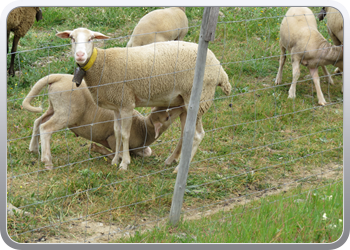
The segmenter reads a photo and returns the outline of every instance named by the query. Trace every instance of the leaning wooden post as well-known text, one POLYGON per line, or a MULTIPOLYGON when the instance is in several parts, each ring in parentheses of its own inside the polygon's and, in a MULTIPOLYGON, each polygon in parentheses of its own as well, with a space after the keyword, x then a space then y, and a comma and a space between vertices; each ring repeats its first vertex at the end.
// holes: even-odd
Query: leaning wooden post
POLYGON ((195 132, 196 120, 199 106, 203 83, 207 52, 209 41, 213 41, 215 36, 215 32, 219 10, 219 7, 205 7, 204 9, 200 34, 197 55, 194 77, 193 84, 187 115, 185 127, 180 161, 174 191, 169 218, 170 223, 173 225, 179 223, 181 211, 188 173, 191 156, 194 133, 195 132))

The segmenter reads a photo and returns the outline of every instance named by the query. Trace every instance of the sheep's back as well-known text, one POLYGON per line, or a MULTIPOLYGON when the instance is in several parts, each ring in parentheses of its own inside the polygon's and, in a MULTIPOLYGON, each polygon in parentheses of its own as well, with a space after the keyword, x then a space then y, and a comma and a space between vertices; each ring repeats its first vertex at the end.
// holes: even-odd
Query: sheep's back
POLYGON ((18 36, 23 37, 35 22, 36 14, 37 12, 36 7, 18 7, 10 12, 10 13, 7 20, 7 29, 8 31, 12 31, 18 36))
MULTIPOLYGON (((136 106, 167 106, 171 100, 171 105, 177 106, 182 104, 183 100, 178 96, 186 97, 190 96, 192 87, 198 46, 198 44, 179 41, 172 41, 152 44, 140 47, 114 48, 104 50, 97 49, 98 53, 97 58, 92 68, 88 70, 84 78, 88 86, 96 86, 89 89, 93 98, 101 107, 112 110, 119 106, 123 105, 127 106, 136 104, 136 106), (151 100, 153 104, 147 101, 151 100)), ((203 89, 212 89, 215 93, 215 88, 220 82, 226 74, 222 74, 222 68, 220 63, 212 52, 208 49, 206 64, 206 69, 203 84, 203 89)))
POLYGON ((332 38, 332 39, 336 45, 337 45, 343 44, 343 18, 340 12, 336 9, 331 7, 327 7, 326 12, 327 10, 327 26, 328 32, 332 38))
MULTIPOLYGON (((192 88, 198 45, 193 43, 172 41, 174 42, 170 42, 156 43, 140 47, 122 48, 108 49, 105 64, 104 75, 100 84, 116 83, 110 84, 108 89, 105 93, 112 99, 114 98, 112 92, 127 92, 127 89, 123 88, 124 82, 130 91, 140 98, 156 97, 173 92, 190 92, 192 88), (118 65, 118 70, 115 70, 115 65, 118 65)), ((212 52, 208 50, 206 63, 207 65, 203 88, 211 86, 215 89, 221 68, 220 63, 212 52)), ((99 53, 103 53, 102 49, 99 53)))

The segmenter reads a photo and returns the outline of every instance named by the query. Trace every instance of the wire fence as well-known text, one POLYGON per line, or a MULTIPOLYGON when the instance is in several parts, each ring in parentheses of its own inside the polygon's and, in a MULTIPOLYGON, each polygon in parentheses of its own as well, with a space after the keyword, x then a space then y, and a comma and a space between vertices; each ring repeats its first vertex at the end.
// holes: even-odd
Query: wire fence
MULTIPOLYGON (((56 110, 33 123, 38 117, 24 110, 22 104, 30 89, 19 86, 24 78, 33 84, 40 79, 34 74, 47 70, 48 74, 67 73, 66 68, 75 69, 76 65, 70 58, 71 44, 49 46, 16 52, 18 70, 18 84, 8 86, 7 115, 7 180, 8 202, 19 209, 31 213, 27 216, 17 212, 15 217, 8 217, 8 233, 11 238, 21 242, 107 242, 164 224, 168 219, 175 186, 176 173, 172 173, 178 163, 164 164, 168 156, 174 151, 185 127, 177 118, 183 115, 175 111, 190 109, 189 103, 161 105, 167 110, 152 110, 148 107, 136 107, 137 112, 118 120, 140 120, 141 128, 130 133, 142 133, 142 144, 130 149, 130 153, 144 151, 149 147, 153 151, 151 156, 133 154, 127 171, 120 171, 118 166, 112 165, 110 159, 114 156, 108 140, 114 134, 113 123, 116 119, 111 110, 102 111, 101 107, 85 102, 81 105, 76 105, 85 92, 98 96, 97 105, 104 97, 104 89, 115 86, 127 86, 136 82, 149 87, 148 104, 151 99, 151 88, 162 88, 159 82, 170 82, 173 87, 172 97, 179 95, 175 90, 178 84, 183 84, 182 78, 187 77, 192 85, 195 68, 195 61, 185 67, 183 62, 188 56, 181 52, 182 41, 177 41, 175 58, 167 58, 163 61, 175 65, 170 71, 158 70, 161 44, 155 43, 151 45, 154 49, 144 74, 130 74, 133 64, 132 48, 125 48, 122 52, 127 54, 123 76, 120 80, 106 81, 101 76, 95 86, 84 85, 77 87, 71 82, 60 88, 48 79, 42 92, 33 95, 33 106, 41 106, 45 112, 50 105, 56 110), (169 128, 148 145, 146 136, 154 136, 154 125, 152 120, 155 114, 165 117, 169 128), (21 67, 32 54, 40 53, 36 60, 43 60, 42 54, 46 54, 47 66, 33 66, 31 72, 21 72, 21 67), (42 125, 55 116, 60 117, 55 123, 57 130, 42 129, 42 125), (103 155, 94 152, 90 140, 107 148, 103 155), (52 164, 43 158, 43 146, 52 154, 52 164), (101 139, 95 136, 102 129, 112 131, 101 139), (60 111, 57 103, 69 109, 60 111), (168 122, 169 114, 177 114, 168 122), (80 112, 81 118, 73 119, 80 112), (88 123, 84 116, 91 118, 88 123)), ((222 217, 212 222, 217 223, 239 219, 240 214, 231 214, 225 209, 242 206, 242 213, 246 212, 245 206, 252 201, 300 186, 299 194, 284 195, 283 199, 296 197, 320 188, 338 183, 342 179, 343 151, 341 73, 330 73, 319 77, 327 104, 318 106, 319 99, 315 95, 312 79, 306 67, 301 66, 295 98, 288 98, 288 89, 295 81, 291 64, 288 58, 301 54, 306 58, 305 52, 286 52, 287 60, 284 67, 282 82, 276 85, 280 54, 279 41, 279 31, 284 15, 270 15, 248 19, 237 18, 245 8, 234 8, 235 14, 221 7, 220 17, 216 25, 215 40, 208 45, 220 63, 207 62, 202 96, 199 104, 205 134, 190 164, 186 185, 181 187, 184 193, 181 215, 189 220, 197 215, 205 217, 213 213, 222 213, 222 217), (226 71, 232 90, 227 96, 219 87, 211 92, 208 78, 217 85, 220 81, 220 67, 226 71), (214 72, 216 78, 207 76, 209 71, 214 72), (328 75, 332 77, 335 84, 330 84, 328 75)), ((124 45, 130 36, 122 36, 93 43, 100 49, 124 45)), ((186 41, 193 39, 196 44, 199 40, 200 25, 190 25, 186 41)), ((320 33, 331 43, 325 20, 317 23, 320 33)), ((329 51, 329 45, 310 49, 306 43, 306 52, 310 54, 329 51)), ((328 70, 334 70, 339 58, 328 66, 328 70)), ((102 75, 112 74, 107 66, 102 75)), ((316 69, 323 62, 319 55, 316 69)), ((276 198, 269 203, 278 202, 280 198, 276 198)), ((248 209, 260 209, 258 205, 248 209)), ((310 16, 318 16, 317 11, 310 16)))

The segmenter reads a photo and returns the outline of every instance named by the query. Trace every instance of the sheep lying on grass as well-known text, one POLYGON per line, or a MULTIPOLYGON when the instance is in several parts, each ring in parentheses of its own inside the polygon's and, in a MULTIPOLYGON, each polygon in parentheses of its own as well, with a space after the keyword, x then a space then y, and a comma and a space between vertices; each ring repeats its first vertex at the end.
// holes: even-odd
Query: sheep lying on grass
MULTIPOLYGON (((164 106, 172 107, 184 104, 184 112, 180 115, 181 125, 185 122, 194 76, 194 72, 197 55, 198 44, 179 41, 163 42, 142 46, 127 48, 95 49, 91 39, 107 39, 108 37, 100 33, 83 28, 79 28, 72 31, 59 32, 55 36, 71 39, 73 55, 76 61, 84 75, 84 79, 96 103, 101 107, 113 110, 116 121, 114 127, 117 140, 116 148, 119 149, 121 140, 123 144, 123 155, 120 168, 126 170, 130 162, 129 147, 130 128, 132 112, 135 107, 160 107, 164 106)), ((196 128, 192 151, 192 158, 205 134, 202 125, 202 115, 210 108, 216 87, 220 86, 227 96, 230 92, 231 87, 226 73, 213 53, 208 49, 200 106, 197 117, 196 128)), ((173 162, 176 158, 174 154, 168 158, 167 163, 173 162)), ((112 164, 118 164, 118 157, 114 157, 112 164)))
MULTIPOLYGON (((343 45, 343 38, 344 34, 343 29, 344 23, 343 18, 341 14, 337 9, 330 7, 323 7, 320 14, 318 16, 319 20, 322 21, 327 14, 327 30, 332 40, 335 45, 339 46, 343 45)), ((343 63, 333 72, 336 73, 341 73, 343 70, 343 63)))
POLYGON ((142 17, 134 29, 131 37, 128 43, 127 42, 127 47, 132 47, 145 45, 156 42, 161 42, 175 40, 183 40, 188 31, 188 22, 187 17, 185 13, 185 7, 172 7, 168 8, 155 10, 142 17))
MULTIPOLYGON (((25 36, 25 35, 34 23, 35 19, 38 21, 42 19, 42 13, 40 7, 18 7, 11 11, 8 16, 7 21, 7 54, 9 49, 9 40, 10 32, 14 33, 13 43, 11 53, 15 53, 17 50, 17 46, 20 38, 25 36)), ((11 54, 11 60, 9 70, 9 75, 13 76, 15 75, 14 66, 14 61, 16 54, 11 54)))
POLYGON ((290 88, 288 98, 295 98, 296 94, 296 86, 300 73, 300 63, 308 67, 314 82, 317 94, 319 105, 325 105, 326 103, 320 86, 320 82, 318 74, 318 67, 321 66, 328 79, 329 83, 334 84, 325 66, 331 64, 338 65, 342 64, 343 58, 343 54, 342 47, 333 46, 321 35, 317 29, 317 25, 316 20, 311 10, 306 7, 292 7, 287 12, 281 23, 280 32, 280 45, 281 53, 278 72, 275 83, 279 85, 282 81, 282 72, 286 57, 286 49, 290 52, 292 60, 293 76, 292 84, 290 88))
MULTIPOLYGON (((32 152, 38 152, 39 148, 39 133, 41 137, 42 147, 41 161, 43 161, 47 169, 52 169, 52 160, 50 148, 50 139, 53 132, 61 130, 67 127, 77 135, 100 144, 107 148, 100 147, 94 144, 92 146, 92 150, 100 153, 107 154, 113 158, 112 153, 105 148, 111 149, 114 153, 116 143, 114 134, 113 121, 114 118, 113 111, 104 109, 97 106, 94 102, 86 86, 85 82, 82 82, 82 88, 78 89, 72 81, 73 76, 66 74, 52 74, 41 79, 36 83, 23 101, 23 108, 29 111, 38 113, 43 111, 41 108, 31 106, 30 102, 37 96, 44 87, 49 86, 48 92, 49 100, 49 108, 42 116, 35 120, 29 150, 32 152)), ((153 108, 151 114, 145 117, 135 110, 132 112, 132 123, 129 148, 136 154, 142 156, 150 156, 152 152, 148 146, 156 140, 171 124, 182 112, 182 108, 178 108, 167 111, 161 111, 167 108, 153 108)))

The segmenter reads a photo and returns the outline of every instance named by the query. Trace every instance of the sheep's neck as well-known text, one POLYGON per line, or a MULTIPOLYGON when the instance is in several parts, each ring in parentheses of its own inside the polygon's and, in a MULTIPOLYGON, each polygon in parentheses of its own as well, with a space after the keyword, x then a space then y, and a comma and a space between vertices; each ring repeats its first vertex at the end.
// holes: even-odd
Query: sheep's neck
POLYGON ((342 47, 336 46, 332 46, 331 44, 327 43, 328 44, 324 46, 325 50, 326 51, 322 51, 321 49, 321 53, 323 53, 323 54, 322 58, 327 61, 329 61, 333 63, 338 61, 343 60, 343 54, 342 47), (326 48, 329 47, 331 48, 326 48))
POLYGON ((80 67, 85 71, 89 70, 92 66, 96 60, 97 56, 98 53, 96 47, 95 49, 94 47, 93 52, 87 63, 83 66, 80 67))

